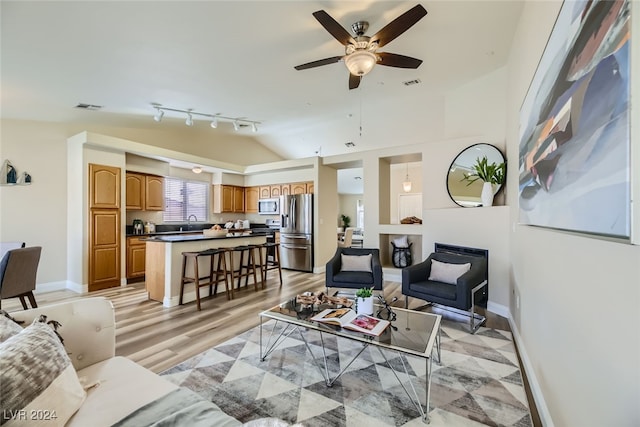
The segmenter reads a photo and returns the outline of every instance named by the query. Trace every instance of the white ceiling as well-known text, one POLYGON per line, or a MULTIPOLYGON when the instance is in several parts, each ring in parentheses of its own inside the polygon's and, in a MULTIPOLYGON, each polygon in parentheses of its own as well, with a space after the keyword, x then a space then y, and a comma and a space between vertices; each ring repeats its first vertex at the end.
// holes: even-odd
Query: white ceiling
MULTIPOLYGON (((1 117, 62 122, 86 122, 139 127, 154 126, 152 103, 263 122, 255 135, 249 128, 241 130, 286 159, 322 156, 421 142, 416 127, 433 97, 504 65, 522 6, 521 1, 422 1, 429 14, 381 50, 419 58, 425 62, 416 70, 376 66, 356 90, 348 91, 348 73, 343 62, 302 71, 293 70, 295 65, 343 54, 345 49, 311 15, 322 8, 347 29, 357 20, 368 20, 370 36, 418 2, 396 1, 103 1, 1 1, 1 117), (79 102, 104 106, 101 111, 85 111, 74 108, 79 102), (420 78, 420 85, 405 86, 402 82, 420 78), (356 146, 348 149, 344 143, 354 141, 356 146)), ((166 114, 162 125, 184 127, 184 115, 166 114)), ((222 123, 214 132, 229 130, 230 123, 222 123)), ((196 126, 208 126, 208 122, 196 120, 196 126)))

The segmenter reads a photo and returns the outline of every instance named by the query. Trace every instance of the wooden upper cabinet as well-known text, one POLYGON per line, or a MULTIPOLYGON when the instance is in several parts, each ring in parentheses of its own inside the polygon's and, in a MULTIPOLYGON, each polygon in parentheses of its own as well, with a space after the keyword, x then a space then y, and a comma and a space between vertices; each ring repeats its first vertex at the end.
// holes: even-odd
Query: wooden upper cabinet
POLYGON ((213 198, 213 213, 231 213, 244 212, 244 187, 240 187, 225 185, 214 185, 213 198))
POLYGON ((294 183, 292 184, 291 185, 291 194, 295 195, 298 194, 305 194, 306 192, 306 184, 304 183, 294 183))
POLYGON ((306 185, 306 193, 311 194, 315 193, 314 192, 314 182, 307 182, 306 185))
POLYGON ((120 183, 121 175, 120 168, 94 164, 89 164, 89 175, 90 197, 89 208, 113 208, 118 209, 120 206, 120 183))
POLYGON ((127 172, 126 175, 126 185, 125 189, 126 193, 125 197, 126 199, 126 209, 131 210, 144 210, 145 190, 146 184, 144 175, 127 172))
POLYGON ((139 210, 160 211, 164 210, 164 180, 162 176, 147 175, 136 173, 126 172, 126 209, 131 210, 139 210))
POLYGON ((289 184, 283 184, 279 187, 281 187, 281 195, 285 196, 288 195, 292 194, 291 191, 291 185, 289 184))
POLYGON ((164 211, 164 181, 163 177, 150 175, 146 175, 145 178, 145 198, 144 196, 145 204, 145 210, 154 211, 164 211))
POLYGON ((260 186, 259 189, 259 198, 262 199, 266 199, 271 198, 271 187, 269 186, 260 186))
POLYGON ((281 196, 281 186, 279 185, 271 185, 270 188, 270 196, 271 198, 275 198, 281 196))
POLYGON ((245 213, 258 213, 258 204, 260 189, 260 187, 245 187, 245 213))
POLYGON ((238 213, 245 213, 245 187, 239 187, 233 186, 233 212, 238 213))

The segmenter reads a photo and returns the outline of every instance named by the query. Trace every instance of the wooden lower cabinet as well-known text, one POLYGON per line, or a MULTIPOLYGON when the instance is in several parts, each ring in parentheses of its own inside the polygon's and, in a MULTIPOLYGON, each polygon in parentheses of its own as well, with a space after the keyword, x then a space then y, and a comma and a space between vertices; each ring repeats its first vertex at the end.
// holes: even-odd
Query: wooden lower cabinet
POLYGON ((143 279, 145 276, 145 266, 146 246, 146 242, 141 240, 139 237, 127 237, 127 243, 126 274, 127 280, 143 279))
POLYGON ((93 291, 118 286, 120 286, 120 213, 119 209, 90 209, 90 216, 89 280, 89 291, 93 291))

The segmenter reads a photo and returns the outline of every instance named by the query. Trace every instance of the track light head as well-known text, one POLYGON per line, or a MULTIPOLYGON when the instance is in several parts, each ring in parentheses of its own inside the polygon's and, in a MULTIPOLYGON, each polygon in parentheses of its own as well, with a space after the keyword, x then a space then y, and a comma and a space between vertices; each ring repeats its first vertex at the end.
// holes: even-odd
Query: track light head
POLYGON ((210 124, 211 128, 215 128, 214 129, 218 127, 218 121, 217 117, 214 117, 211 122, 210 124))
POLYGON ((237 131, 239 130, 239 122, 236 120, 233 121, 234 130, 237 131))
POLYGON ((161 121, 164 115, 164 111, 159 108, 157 108, 157 112, 154 116, 154 121, 159 122, 161 121))
POLYGON ((185 124, 188 126, 193 126, 193 119, 191 113, 188 113, 187 116, 187 120, 186 118, 185 124))
POLYGON ((258 130, 256 123, 252 123, 252 130, 255 134, 258 130))

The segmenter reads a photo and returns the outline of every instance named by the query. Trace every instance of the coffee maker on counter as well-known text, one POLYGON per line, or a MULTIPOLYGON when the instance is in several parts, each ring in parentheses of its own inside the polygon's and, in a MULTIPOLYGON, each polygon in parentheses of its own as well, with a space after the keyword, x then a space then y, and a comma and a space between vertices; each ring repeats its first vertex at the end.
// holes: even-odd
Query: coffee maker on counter
POLYGON ((134 219, 133 222, 133 234, 138 235, 142 235, 143 233, 144 228, 142 220, 138 219, 134 219))

